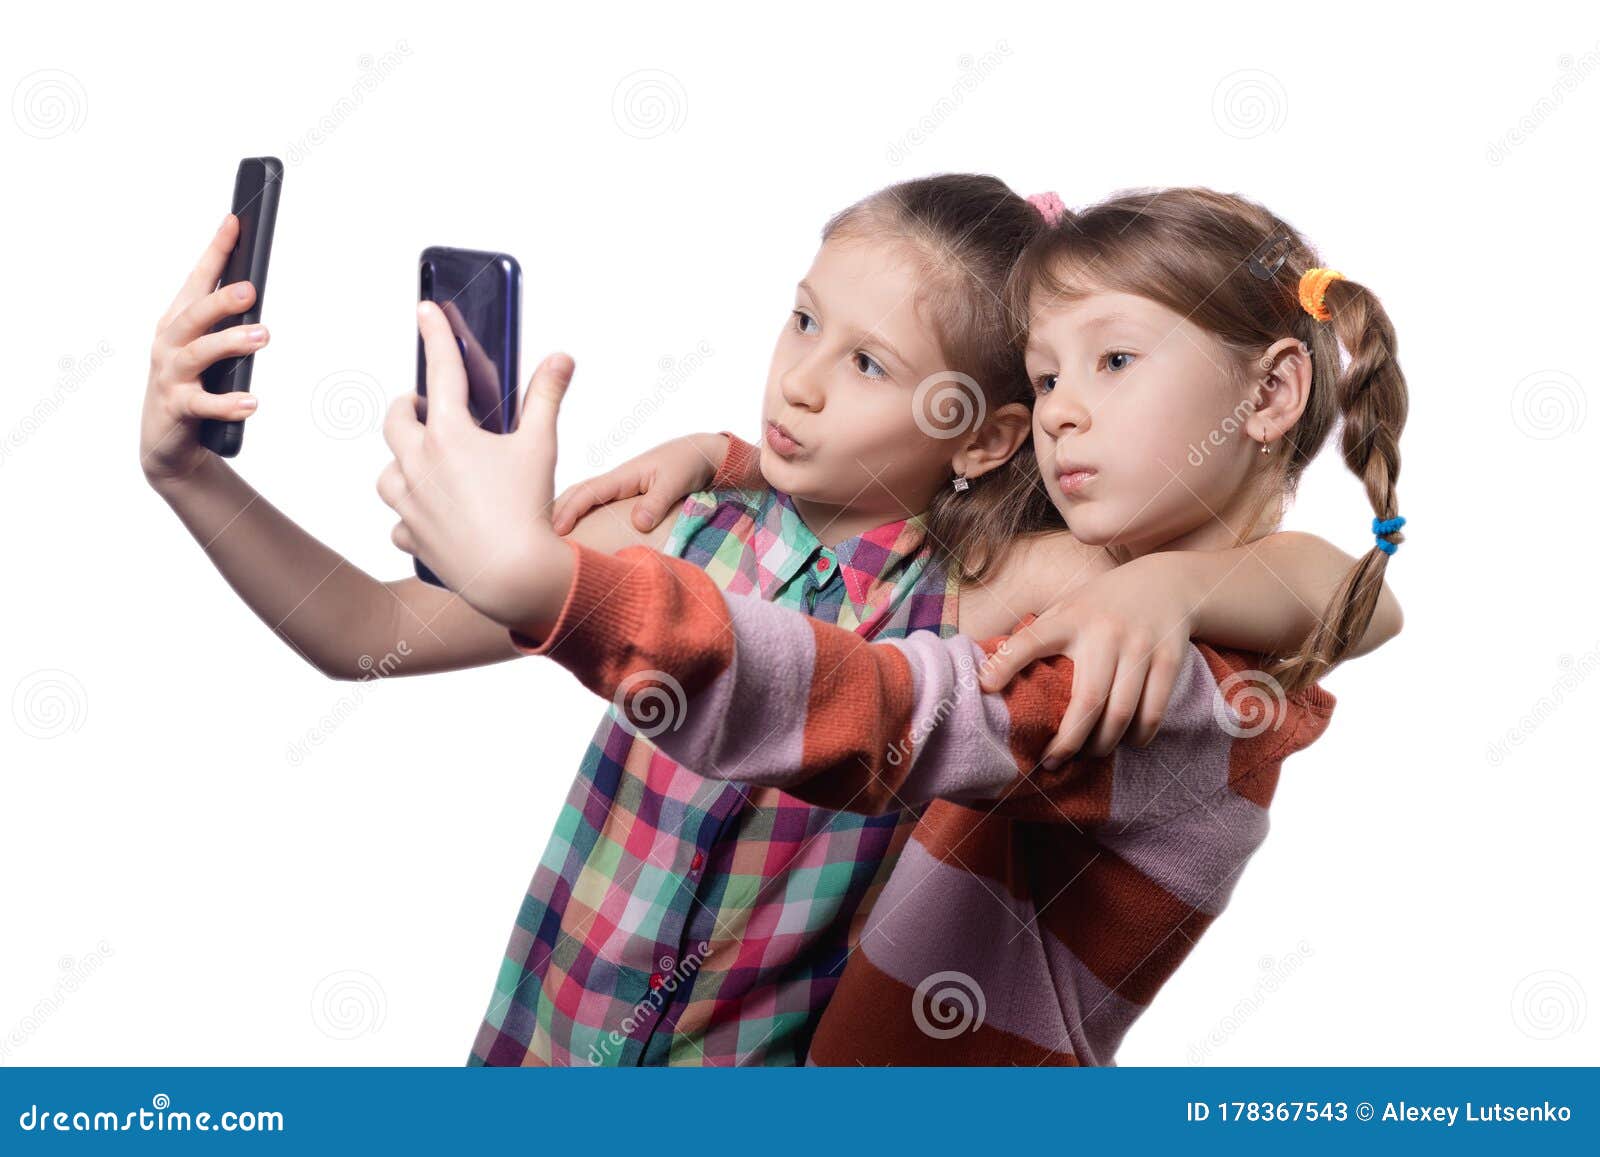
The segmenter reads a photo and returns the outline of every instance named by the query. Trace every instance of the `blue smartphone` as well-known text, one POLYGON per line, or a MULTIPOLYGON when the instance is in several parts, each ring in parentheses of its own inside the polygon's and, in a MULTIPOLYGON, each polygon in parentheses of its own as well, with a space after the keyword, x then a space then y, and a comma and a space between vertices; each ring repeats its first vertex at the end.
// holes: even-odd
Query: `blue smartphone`
MULTIPOLYGON (((480 427, 495 433, 508 433, 516 427, 519 375, 521 268, 515 258, 505 253, 430 246, 419 257, 419 299, 436 302, 450 323, 467 372, 469 412, 480 427)), ((426 357, 420 333, 417 340, 417 413, 426 422, 426 357)), ((446 586, 420 559, 414 561, 418 577, 436 586, 446 586)))

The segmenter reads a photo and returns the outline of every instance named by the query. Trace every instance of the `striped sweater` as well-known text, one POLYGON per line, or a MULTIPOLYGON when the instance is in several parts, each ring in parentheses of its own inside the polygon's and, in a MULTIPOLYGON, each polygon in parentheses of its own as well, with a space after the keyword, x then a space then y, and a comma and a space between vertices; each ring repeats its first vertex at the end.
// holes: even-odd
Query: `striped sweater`
POLYGON ((558 621, 542 643, 512 631, 519 646, 562 663, 592 690, 646 716, 661 750, 708 777, 776 786, 818 806, 871 813, 928 805, 883 893, 879 896, 814 1038, 808 1064, 1111 1064, 1124 1034, 1225 906, 1242 867, 1264 839, 1282 759, 1315 740, 1328 724, 1335 699, 1319 686, 1285 696, 1242 655, 1192 644, 1162 727, 1149 747, 1122 747, 1110 758, 1068 760, 1053 772, 1037 765, 1072 695, 1072 663, 1064 657, 1034 663, 999 694, 979 691, 977 669, 999 643, 923 633, 879 643, 755 599, 727 596, 695 566, 636 546, 611 556, 575 544, 576 574, 558 621), (662 730, 664 696, 677 718, 662 730))

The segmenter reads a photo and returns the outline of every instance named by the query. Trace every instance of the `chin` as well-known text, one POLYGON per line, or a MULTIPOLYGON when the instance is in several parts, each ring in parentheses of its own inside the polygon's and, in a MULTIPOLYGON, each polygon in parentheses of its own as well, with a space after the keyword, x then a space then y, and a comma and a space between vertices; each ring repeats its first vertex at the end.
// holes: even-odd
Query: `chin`
POLYGON ((1118 537, 1118 529, 1113 519, 1087 505, 1082 505, 1062 511, 1071 535, 1081 543, 1088 546, 1103 547, 1115 545, 1118 537))
POLYGON ((763 441, 760 446, 759 463, 761 474, 769 486, 793 494, 796 490, 805 490, 806 470, 785 460, 774 451, 763 441))

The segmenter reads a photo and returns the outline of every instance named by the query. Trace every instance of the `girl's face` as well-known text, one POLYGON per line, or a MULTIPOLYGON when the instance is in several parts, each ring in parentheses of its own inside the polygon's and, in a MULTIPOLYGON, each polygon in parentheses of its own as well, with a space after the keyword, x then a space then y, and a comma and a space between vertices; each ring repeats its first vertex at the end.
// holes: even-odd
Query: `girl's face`
MULTIPOLYGON (((794 308, 775 346, 764 398, 761 467, 769 483, 796 498, 797 508, 818 533, 828 524, 839 538, 925 510, 934 493, 946 483, 963 438, 932 436, 927 415, 919 422, 913 404, 920 383, 946 369, 936 331, 918 309, 919 287, 912 253, 900 242, 851 236, 826 241, 796 291, 794 308)), ((975 413, 984 406, 967 391, 975 413)), ((970 434, 973 422, 954 434, 970 434)))
POLYGON ((1158 549, 1218 549, 1233 545, 1236 533, 1248 522, 1252 500, 1247 482, 1261 446, 1244 431, 1252 412, 1246 388, 1232 369, 1238 357, 1211 335, 1164 306, 1138 296, 1106 290, 1036 312, 1026 347, 1026 366, 1035 390, 1034 446, 1045 485, 1073 534, 1083 543, 1116 547, 1129 558, 1158 549))

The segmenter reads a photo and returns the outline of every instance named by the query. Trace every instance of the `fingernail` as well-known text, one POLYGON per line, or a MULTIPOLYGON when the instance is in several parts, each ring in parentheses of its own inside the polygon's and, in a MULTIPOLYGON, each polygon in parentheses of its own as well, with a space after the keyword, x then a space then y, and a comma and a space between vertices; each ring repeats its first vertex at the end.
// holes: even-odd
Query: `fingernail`
POLYGON ((1053 771, 1057 769, 1061 762, 1061 757, 1057 756, 1053 756, 1044 760, 1042 765, 1046 770, 1053 771))
POLYGON ((232 295, 237 299, 242 300, 248 296, 249 292, 248 283, 242 283, 234 288, 232 295))
POLYGON ((257 407, 257 399, 253 396, 248 394, 238 400, 238 404, 241 409, 251 410, 257 407))
POLYGON ((257 326, 249 329, 246 335, 249 341, 256 343, 265 342, 267 334, 265 328, 261 326, 257 326))
POLYGON ((426 301, 419 301, 417 312, 419 318, 427 316, 428 308, 430 303, 426 301))
POLYGON ((225 215, 218 227, 219 231, 226 228, 230 221, 232 215, 231 213, 225 215))

